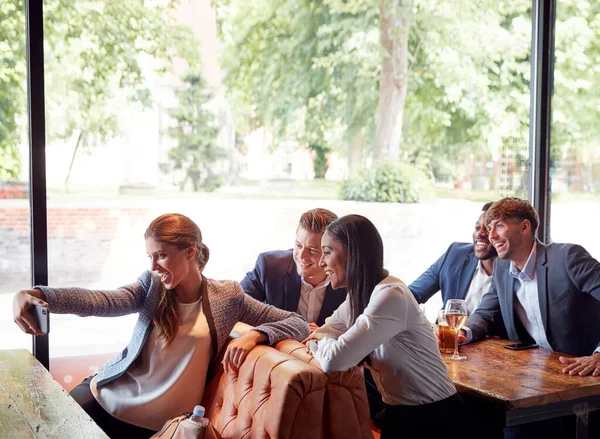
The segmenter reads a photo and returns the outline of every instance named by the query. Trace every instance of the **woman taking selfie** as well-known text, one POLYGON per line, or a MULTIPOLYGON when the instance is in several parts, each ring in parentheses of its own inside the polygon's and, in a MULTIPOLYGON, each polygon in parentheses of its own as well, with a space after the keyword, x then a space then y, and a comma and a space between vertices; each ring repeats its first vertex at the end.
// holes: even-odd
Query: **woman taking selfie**
POLYGON ((348 215, 337 220, 328 226, 322 240, 322 256, 320 264, 328 275, 333 288, 345 287, 349 293, 347 299, 322 326, 309 337, 307 345, 325 372, 343 371, 365 360, 385 404, 381 433, 381 439, 400 438, 433 437, 437 434, 444 438, 458 436, 461 429, 456 431, 452 426, 457 420, 462 403, 442 361, 432 329, 406 285, 400 280, 390 275, 383 267, 383 243, 377 229, 367 218, 357 215, 348 215))
POLYGON ((151 271, 146 271, 133 283, 114 290, 90 290, 78 288, 52 288, 41 286, 16 293, 13 303, 15 321, 25 333, 39 335, 40 331, 28 311, 34 305, 48 306, 50 312, 76 314, 82 316, 117 316, 135 313, 139 315, 131 340, 123 352, 102 367, 97 375, 87 378, 71 392, 72 396, 111 438, 148 438, 169 419, 188 411, 201 401, 209 369, 221 351, 234 325, 240 321, 256 327, 229 344, 223 360, 226 371, 238 369, 251 349, 258 343, 274 344, 286 338, 302 339, 309 334, 307 323, 299 316, 258 302, 245 294, 238 283, 233 281, 217 281, 203 277, 202 272, 209 258, 209 250, 203 242, 200 230, 192 220, 180 214, 164 214, 152 221, 144 235, 151 271))

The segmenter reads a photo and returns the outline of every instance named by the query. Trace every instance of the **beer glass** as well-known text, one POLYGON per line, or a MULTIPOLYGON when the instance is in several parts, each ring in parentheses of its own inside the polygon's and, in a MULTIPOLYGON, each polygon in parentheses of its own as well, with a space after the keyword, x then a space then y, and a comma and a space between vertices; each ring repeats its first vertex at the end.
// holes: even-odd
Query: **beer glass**
POLYGON ((454 351, 452 355, 445 358, 451 360, 463 360, 467 358, 466 356, 460 356, 458 350, 458 334, 461 328, 466 322, 468 314, 466 301, 462 299, 451 299, 446 302, 445 311, 445 317, 449 327, 455 332, 455 336, 454 351))
POLYGON ((455 346, 456 340, 456 334, 454 330, 449 326, 446 320, 446 315, 445 310, 439 310, 438 315, 438 330, 440 341, 440 351, 444 354, 453 354, 455 346))

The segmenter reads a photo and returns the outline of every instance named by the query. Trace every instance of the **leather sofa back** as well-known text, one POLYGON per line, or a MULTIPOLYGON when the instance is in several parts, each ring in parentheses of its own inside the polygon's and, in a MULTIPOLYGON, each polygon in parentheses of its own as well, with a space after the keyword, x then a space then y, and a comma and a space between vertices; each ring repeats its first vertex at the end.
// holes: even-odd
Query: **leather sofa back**
POLYGON ((327 378, 320 369, 268 346, 257 346, 248 355, 238 373, 224 373, 220 362, 205 390, 203 401, 209 420, 223 439, 260 438, 296 439, 307 438, 321 438, 327 378))
MULTIPOLYGON (((359 367, 353 367, 345 371, 329 373, 326 388, 323 419, 324 438, 355 439, 373 439, 371 428, 370 416, 363 372, 359 367)), ((320 365, 304 345, 294 340, 285 340, 275 345, 276 349, 315 367, 321 370, 320 365)))

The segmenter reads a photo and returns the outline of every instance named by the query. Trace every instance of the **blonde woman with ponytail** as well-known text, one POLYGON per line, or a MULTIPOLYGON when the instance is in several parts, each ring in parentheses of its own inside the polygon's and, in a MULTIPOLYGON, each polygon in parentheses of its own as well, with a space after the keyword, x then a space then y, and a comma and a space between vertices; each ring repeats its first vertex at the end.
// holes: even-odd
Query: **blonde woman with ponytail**
POLYGON ((97 374, 87 378, 70 393, 110 438, 148 438, 169 419, 189 410, 201 401, 209 369, 216 359, 234 325, 240 321, 256 327, 228 345, 223 361, 226 371, 237 370, 251 349, 259 343, 274 344, 286 338, 303 339, 309 335, 308 325, 300 316, 262 303, 245 294, 237 282, 212 280, 203 276, 202 272, 209 259, 209 248, 203 243, 201 231, 192 220, 181 214, 164 214, 153 220, 144 234, 150 268, 133 283, 114 290, 90 290, 78 288, 52 288, 40 286, 16 294, 13 303, 15 322, 28 334, 41 334, 28 311, 33 305, 47 306, 52 313, 69 313, 84 316, 116 316, 138 313, 139 317, 129 344, 117 357, 102 366, 97 374))

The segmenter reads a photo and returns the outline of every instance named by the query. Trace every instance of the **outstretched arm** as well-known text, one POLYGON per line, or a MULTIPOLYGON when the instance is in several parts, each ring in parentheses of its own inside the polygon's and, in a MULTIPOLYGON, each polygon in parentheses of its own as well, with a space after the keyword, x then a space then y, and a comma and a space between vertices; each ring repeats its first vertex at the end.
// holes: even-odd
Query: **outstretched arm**
POLYGON ((466 334, 466 342, 472 342, 480 340, 487 336, 491 328, 503 323, 497 291, 495 283, 493 279, 489 289, 484 295, 478 307, 472 315, 468 319, 463 329, 466 334))
POLYGON ((372 296, 367 307, 348 330, 337 338, 326 336, 317 343, 311 342, 309 346, 313 354, 320 364, 324 372, 342 371, 356 365, 364 358, 383 343, 406 329, 407 298, 405 296, 409 292, 404 292, 394 285, 390 286, 372 296))
POLYGON ((160 281, 148 271, 139 277, 137 281, 114 290, 95 290, 79 288, 53 288, 45 286, 37 286, 33 289, 18 291, 13 300, 13 311, 15 323, 27 334, 42 335, 36 323, 29 313, 30 309, 36 305, 47 307, 52 313, 63 314, 75 314, 81 316, 119 316, 138 312, 149 292, 154 288, 160 288, 160 281))

